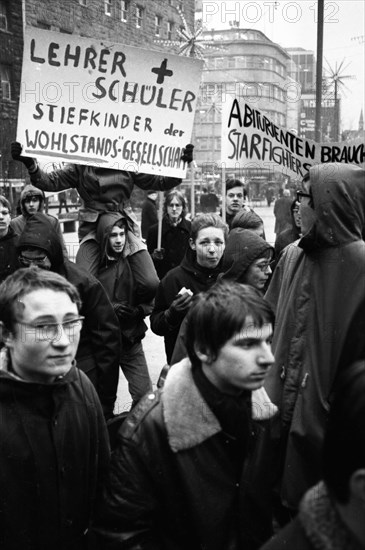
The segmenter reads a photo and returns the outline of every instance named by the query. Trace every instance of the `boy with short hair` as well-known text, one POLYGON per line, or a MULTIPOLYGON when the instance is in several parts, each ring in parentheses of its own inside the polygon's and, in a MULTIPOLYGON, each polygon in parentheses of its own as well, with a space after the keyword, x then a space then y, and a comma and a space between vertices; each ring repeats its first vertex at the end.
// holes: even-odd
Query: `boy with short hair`
POLYGON ((118 445, 113 455, 110 477, 104 493, 104 499, 94 530, 103 547, 139 549, 156 548, 181 550, 206 548, 210 550, 229 549, 257 549, 271 534, 270 477, 270 452, 262 446, 274 411, 265 395, 258 399, 266 375, 274 360, 270 347, 274 320, 272 311, 257 291, 250 287, 229 282, 216 284, 207 291, 196 296, 188 315, 189 357, 170 369, 163 389, 146 396, 128 417, 119 433, 118 445))

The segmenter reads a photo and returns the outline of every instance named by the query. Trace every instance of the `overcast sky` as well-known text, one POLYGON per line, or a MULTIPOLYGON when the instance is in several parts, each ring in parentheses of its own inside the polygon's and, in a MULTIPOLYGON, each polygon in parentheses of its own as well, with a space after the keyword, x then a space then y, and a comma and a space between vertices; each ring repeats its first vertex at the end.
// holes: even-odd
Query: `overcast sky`
MULTIPOLYGON (((268 38, 284 47, 301 47, 316 52, 317 44, 317 2, 313 0, 303 0, 295 2, 281 0, 276 2, 270 0, 248 1, 213 1, 203 0, 203 24, 209 28, 229 28, 229 21, 239 17, 240 28, 256 28, 266 34, 268 38)), ((361 108, 364 108, 364 76, 365 52, 364 36, 365 2, 361 0, 339 0, 325 2, 324 22, 324 58, 328 60, 330 66, 334 68, 345 59, 345 69, 344 74, 356 77, 344 80, 348 89, 341 92, 342 101, 341 114, 342 129, 357 129, 361 108)))

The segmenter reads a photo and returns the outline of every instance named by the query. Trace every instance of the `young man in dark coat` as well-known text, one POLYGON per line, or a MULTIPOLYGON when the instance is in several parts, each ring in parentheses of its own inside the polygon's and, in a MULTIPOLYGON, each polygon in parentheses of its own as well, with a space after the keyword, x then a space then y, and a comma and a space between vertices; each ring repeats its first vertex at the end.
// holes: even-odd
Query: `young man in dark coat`
POLYGON ((149 190, 145 199, 142 205, 141 214, 141 230, 142 238, 146 239, 148 234, 149 228, 158 223, 157 205, 156 203, 158 195, 158 192, 154 190, 149 190))
POLYGON ((17 269, 18 265, 16 248, 15 248, 18 235, 10 225, 11 221, 11 209, 10 204, 4 195, 0 195, 0 282, 2 282, 6 277, 17 269))
POLYGON ((274 360, 270 347, 274 318, 270 308, 253 288, 235 283, 220 283, 196 297, 188 316, 189 358, 170 368, 163 389, 146 396, 127 418, 119 433, 118 445, 113 454, 110 475, 104 493, 104 498, 95 523, 94 531, 103 549, 114 550, 126 548, 133 550, 159 549, 164 550, 222 550, 255 550, 271 535, 270 490, 270 451, 262 452, 262 445, 267 435, 270 419, 275 412, 262 388, 265 377, 274 360))
POLYGON ((80 299, 77 289, 59 274, 36 268, 18 269, 0 285, 0 331, 3 347, 0 353, 0 550, 80 550, 86 548, 85 537, 97 502, 100 498, 101 488, 109 460, 108 437, 100 403, 93 386, 84 373, 75 367, 75 359, 83 318, 79 315, 80 299))
POLYGON ((45 214, 38 212, 29 218, 23 232, 19 238, 17 249, 19 254, 19 264, 25 267, 33 265, 56 272, 62 275, 78 289, 82 300, 81 313, 85 318, 76 357, 78 368, 84 371, 94 384, 100 399, 106 417, 112 416, 116 397, 119 373, 120 335, 119 324, 111 304, 101 284, 98 280, 74 263, 63 257, 60 240, 54 230, 45 214))

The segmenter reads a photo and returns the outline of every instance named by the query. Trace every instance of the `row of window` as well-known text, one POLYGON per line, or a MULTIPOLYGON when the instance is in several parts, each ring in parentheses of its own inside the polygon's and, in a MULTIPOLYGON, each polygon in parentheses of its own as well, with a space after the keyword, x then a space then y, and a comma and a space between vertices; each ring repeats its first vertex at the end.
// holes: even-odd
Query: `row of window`
MULTIPOLYGON (((120 18, 121 21, 126 23, 134 14, 135 25, 138 29, 142 28, 145 17, 145 8, 140 5, 131 3, 130 0, 119 0, 120 18)), ((118 7, 115 0, 104 0, 104 11, 107 16, 112 16, 113 12, 118 9, 118 7)), ((160 15, 155 15, 155 28, 154 33, 156 37, 161 37, 163 33, 163 19, 160 15)), ((166 35, 167 39, 172 40, 173 37, 174 25, 173 21, 168 20, 166 23, 166 35)), ((85 3, 88 0, 84 0, 85 3)))
POLYGON ((201 88, 201 95, 202 103, 205 104, 213 101, 219 104, 226 101, 226 95, 232 95, 243 98, 266 98, 271 101, 275 100, 285 102, 287 99, 286 91, 277 84, 270 82, 227 82, 223 83, 206 83, 201 88))
POLYGON ((2 92, 2 98, 5 99, 10 100, 12 99, 11 78, 11 68, 9 65, 1 64, 0 62, 0 84, 2 92))
POLYGON ((206 61, 206 67, 208 70, 221 69, 233 69, 237 68, 248 69, 264 69, 277 72, 284 77, 285 75, 285 66, 275 59, 271 57, 267 57, 258 55, 244 55, 240 56, 210 57, 206 61))

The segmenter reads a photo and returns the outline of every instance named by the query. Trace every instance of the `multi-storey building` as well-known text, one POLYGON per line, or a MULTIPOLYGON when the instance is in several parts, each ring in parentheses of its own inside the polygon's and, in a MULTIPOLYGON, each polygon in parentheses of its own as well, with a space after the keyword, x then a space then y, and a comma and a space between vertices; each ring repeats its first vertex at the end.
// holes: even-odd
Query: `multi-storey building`
POLYGON ((188 25, 194 27, 194 16, 195 0, 93 0, 0 0, 0 162, 0 190, 9 194, 25 177, 25 171, 21 164, 10 159, 10 144, 16 137, 17 116, 20 86, 23 43, 23 29, 25 25, 102 40, 111 40, 129 45, 158 50, 164 49, 163 40, 169 40, 168 53, 177 53, 179 36, 177 31, 183 27, 182 12, 188 25))
MULTIPOLYGON (((238 28, 234 26, 229 29, 204 31, 202 35, 205 47, 204 54, 206 61, 203 73, 200 102, 196 115, 194 127, 194 141, 196 148, 196 159, 203 172, 211 175, 215 164, 220 163, 221 147, 221 110, 227 94, 237 95, 252 103, 280 127, 287 127, 287 112, 288 92, 292 87, 292 81, 288 76, 287 66, 290 59, 289 54, 281 47, 267 38, 265 34, 258 30, 238 28)), ((266 177, 260 176, 266 181, 266 177)))

